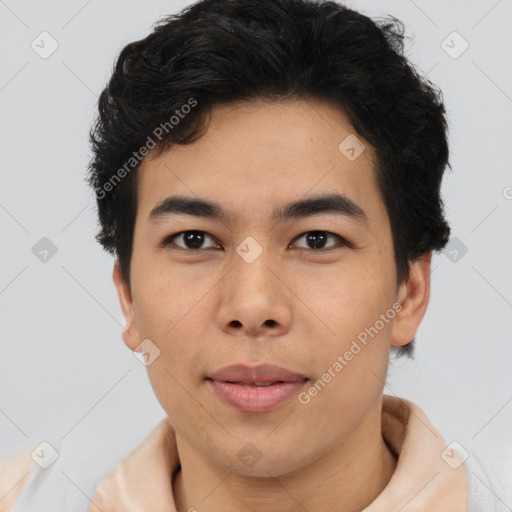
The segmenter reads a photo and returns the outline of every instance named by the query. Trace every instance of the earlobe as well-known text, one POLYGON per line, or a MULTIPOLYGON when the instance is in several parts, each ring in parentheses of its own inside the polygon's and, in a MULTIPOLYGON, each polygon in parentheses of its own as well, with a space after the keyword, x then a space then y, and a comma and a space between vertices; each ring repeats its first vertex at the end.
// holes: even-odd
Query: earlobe
POLYGON ((136 321, 132 297, 130 288, 123 278, 118 260, 116 259, 113 270, 113 280, 116 287, 121 308, 125 318, 126 326, 122 333, 122 338, 127 347, 134 351, 135 351, 140 344, 140 335, 136 321))
POLYGON ((392 345, 399 346, 407 345, 415 336, 419 326, 426 312, 430 297, 431 252, 428 252, 418 259, 410 263, 410 268, 409 277, 405 282, 400 285, 397 300, 403 306, 394 319, 391 337, 392 345))

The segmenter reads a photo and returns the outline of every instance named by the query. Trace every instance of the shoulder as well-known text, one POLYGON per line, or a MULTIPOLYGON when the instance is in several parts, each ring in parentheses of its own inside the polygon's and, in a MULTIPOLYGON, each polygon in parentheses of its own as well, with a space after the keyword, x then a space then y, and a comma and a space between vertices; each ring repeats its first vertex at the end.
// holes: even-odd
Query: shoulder
POLYGON ((87 455, 91 452, 90 447, 71 442, 68 438, 65 443, 57 436, 49 436, 47 439, 29 447, 10 458, 0 462, 0 512, 31 512, 35 510, 66 510, 66 512, 83 512, 89 502, 87 496, 91 494, 91 489, 97 482, 97 465, 92 457, 87 455))
POLYGON ((160 483, 161 493, 155 491, 155 478, 165 478, 165 465, 168 461, 166 456, 173 447, 168 437, 169 428, 167 422, 163 419, 135 449, 127 456, 126 444, 115 442, 109 437, 94 439, 77 436, 64 438, 50 434, 46 440, 33 445, 7 459, 0 461, 0 512, 32 512, 36 510, 65 510, 71 512, 98 511, 98 506, 103 512, 120 510, 127 512, 129 507, 119 507, 123 500, 133 496, 138 498, 142 495, 149 499, 164 499, 169 491, 166 481, 160 483), (141 468, 147 466, 147 470, 141 479, 141 468), (157 469, 156 477, 152 472, 157 469))
POLYGON ((35 446, 18 453, 7 459, 0 462, 0 512, 6 512, 10 510, 18 500, 22 493, 36 464, 31 455, 35 446))
POLYGON ((87 512, 97 512, 98 508, 104 512, 129 512, 143 510, 175 510, 172 494, 172 475, 178 464, 178 457, 174 433, 166 417, 160 421, 134 449, 117 462, 101 480, 96 487, 87 512))
POLYGON ((480 447, 472 446, 468 442, 468 447, 465 453, 466 458, 465 463, 468 475, 468 482, 471 508, 469 512, 484 512, 488 510, 495 512, 507 512, 511 509, 505 505, 512 503, 512 453, 502 445, 502 449, 499 453, 494 451, 490 446, 482 451, 480 447))
POLYGON ((491 510, 495 512, 509 512, 510 508, 504 504, 512 503, 512 451, 508 443, 496 443, 491 440, 481 440, 470 438, 461 431, 457 432, 442 424, 441 432, 449 447, 458 452, 465 467, 467 476, 468 486, 469 512, 486 512, 491 510))

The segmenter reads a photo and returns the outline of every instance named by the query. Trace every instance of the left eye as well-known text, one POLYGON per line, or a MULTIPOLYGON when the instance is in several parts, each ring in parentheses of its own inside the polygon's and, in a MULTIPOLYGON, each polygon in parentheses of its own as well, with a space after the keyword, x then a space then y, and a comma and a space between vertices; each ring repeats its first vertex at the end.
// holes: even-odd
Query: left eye
MULTIPOLYGON (((311 231, 302 234, 297 237, 297 239, 305 237, 306 244, 310 244, 314 247, 304 247, 307 248, 312 248, 315 250, 320 250, 325 249, 326 240, 329 238, 336 238, 343 245, 349 245, 347 241, 340 236, 333 233, 328 232, 324 231, 311 231)), ((326 247, 332 249, 333 245, 326 247)))
MULTIPOLYGON (((171 235, 164 240, 161 245, 163 247, 170 245, 172 243, 185 250, 194 251, 199 251, 206 238, 214 239, 204 231, 193 230, 181 232, 171 235), (178 244, 173 241, 176 239, 182 239, 184 246, 178 244)), ((315 251, 320 251, 326 248, 326 242, 330 238, 334 238, 338 240, 341 245, 351 246, 351 244, 339 235, 325 231, 309 231, 298 236, 294 240, 303 238, 308 246, 300 248, 311 249, 315 251)), ((202 250, 220 247, 218 243, 214 243, 210 247, 202 248, 202 250)), ((337 244, 332 244, 326 249, 330 249, 337 244)))

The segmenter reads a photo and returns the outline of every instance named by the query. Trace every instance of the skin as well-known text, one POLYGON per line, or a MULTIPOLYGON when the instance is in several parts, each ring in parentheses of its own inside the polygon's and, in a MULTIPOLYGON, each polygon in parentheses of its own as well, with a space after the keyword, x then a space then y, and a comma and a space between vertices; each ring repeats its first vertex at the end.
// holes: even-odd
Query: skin
POLYGON ((330 510, 359 511, 381 494, 395 470, 396 460, 385 445, 380 430, 382 396, 391 345, 404 346, 413 338, 429 303, 431 253, 412 263, 409 280, 397 285, 391 230, 388 215, 376 184, 373 148, 366 142, 366 150, 354 161, 349 161, 337 147, 354 130, 344 113, 331 103, 316 101, 269 102, 261 100, 215 107, 206 134, 190 146, 175 146, 158 157, 147 156, 141 167, 138 182, 138 201, 129 287, 124 282, 116 261, 113 276, 126 322, 123 340, 134 351, 148 337, 162 353, 147 369, 152 386, 175 431, 181 468, 172 482, 178 512, 194 507, 202 512, 265 511, 295 512, 302 507, 310 512, 330 510), (352 341, 398 301, 401 311, 305 406, 295 397, 268 413, 243 413, 221 402, 204 379, 212 371, 235 363, 280 365, 308 377, 313 384, 349 349, 352 341), (293 200, 334 191, 347 196, 362 208, 368 217, 368 227, 348 217, 326 213, 277 224, 269 217, 273 209, 293 200), (219 202, 233 217, 227 222, 176 214, 153 224, 147 221, 151 209, 167 196, 177 194, 219 202), (200 249, 188 249, 182 236, 163 249, 159 243, 171 234, 189 230, 205 231, 206 236, 200 249), (262 246, 263 253, 250 265, 236 253, 237 246, 250 235, 262 246), (322 231, 346 238, 354 247, 342 245, 334 235, 326 240, 326 249, 316 249, 303 235, 310 231, 322 231), (262 455, 260 461, 248 468, 236 455, 246 443, 252 443, 262 455))

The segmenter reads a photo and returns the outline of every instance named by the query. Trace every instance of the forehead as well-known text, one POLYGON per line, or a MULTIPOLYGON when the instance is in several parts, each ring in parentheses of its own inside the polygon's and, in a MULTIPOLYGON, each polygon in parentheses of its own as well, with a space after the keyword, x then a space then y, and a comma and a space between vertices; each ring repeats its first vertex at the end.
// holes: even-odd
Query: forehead
POLYGON ((227 213, 244 212, 256 217, 259 212, 270 215, 279 206, 302 197, 337 192, 349 197, 366 211, 383 207, 376 184, 374 166, 375 150, 357 135, 345 113, 333 104, 317 100, 276 102, 258 100, 218 106, 213 109, 208 129, 201 138, 189 145, 176 145, 156 158, 146 158, 139 171, 138 186, 138 216, 148 220, 151 210, 168 196, 177 194, 208 199, 224 204, 227 213))

